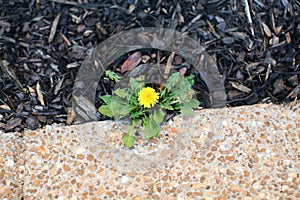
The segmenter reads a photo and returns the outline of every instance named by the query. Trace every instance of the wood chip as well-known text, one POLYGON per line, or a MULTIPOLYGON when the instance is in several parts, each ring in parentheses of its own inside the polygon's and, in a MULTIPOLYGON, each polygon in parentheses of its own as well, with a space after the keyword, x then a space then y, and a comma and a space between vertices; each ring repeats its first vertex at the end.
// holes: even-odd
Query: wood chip
POLYGON ((16 127, 20 125, 22 121, 22 119, 20 118, 14 118, 12 119, 6 123, 5 128, 6 131, 11 130, 16 127))
POLYGON ((295 100, 300 93, 300 84, 292 90, 293 91, 289 93, 286 98, 288 99, 289 98, 295 98, 295 100))
POLYGON ((286 34, 285 32, 286 40, 288 44, 291 43, 291 39, 290 34, 288 31, 286 34))
POLYGON ((172 64, 175 54, 175 52, 172 52, 169 56, 167 62, 164 73, 164 77, 167 78, 168 77, 170 72, 173 65, 172 64))
POLYGON ((57 94, 61 89, 61 87, 64 81, 64 78, 60 79, 58 83, 55 87, 55 89, 54 94, 57 95, 57 94))
POLYGON ((254 31, 252 25, 253 25, 252 23, 252 19, 249 6, 248 0, 243 0, 242 2, 244 3, 245 7, 245 11, 248 21, 250 25, 250 27, 251 35, 254 36, 254 31))
POLYGON ((148 61, 150 58, 150 56, 148 55, 143 55, 142 58, 142 62, 144 63, 148 62, 148 61))
POLYGON ((78 3, 72 1, 60 0, 50 0, 50 1, 64 4, 72 5, 76 6, 74 5, 78 5, 78 3))
POLYGON ((73 121, 75 116, 75 112, 73 107, 69 107, 68 109, 67 107, 67 124, 70 125, 73 121))
MULTIPOLYGON (((36 97, 36 89, 35 91, 32 87, 28 86, 27 87, 28 91, 31 96, 36 97)), ((24 92, 28 92, 25 90, 24 88, 24 92)))
POLYGON ((8 65, 10 64, 5 60, 2 60, 0 63, 0 69, 4 71, 3 72, 7 74, 14 82, 17 87, 21 89, 23 89, 23 87, 16 75, 13 70, 12 71, 8 65))
POLYGON ((74 63, 70 63, 65 67, 69 69, 71 68, 74 68, 79 66, 79 63, 77 62, 72 62, 74 63))
POLYGON ((236 89, 240 90, 240 91, 248 93, 252 91, 251 89, 239 83, 230 81, 229 83, 236 89))
POLYGON ((0 105, 0 109, 7 110, 11 110, 9 106, 5 104, 4 105, 0 105))
POLYGON ((247 65, 246 69, 249 70, 257 67, 261 62, 255 62, 251 63, 247 64, 247 65))
POLYGON ((128 11, 130 13, 131 13, 135 10, 136 6, 134 5, 130 5, 128 11))
POLYGON ((268 37, 271 37, 272 35, 271 31, 267 25, 263 22, 262 23, 263 29, 265 33, 268 37))
POLYGON ((58 23, 61 15, 61 13, 59 13, 54 20, 52 24, 52 25, 48 41, 50 43, 53 41, 57 28, 58 23))
POLYGON ((60 33, 60 34, 63 39, 67 44, 69 46, 73 45, 71 43, 66 36, 62 33, 60 33))
POLYGON ((42 106, 46 106, 45 105, 42 92, 41 93, 41 88, 39 83, 38 81, 36 87, 36 91, 38 98, 38 99, 42 106))
POLYGON ((282 25, 280 26, 275 27, 275 34, 278 35, 281 33, 283 26, 282 25))

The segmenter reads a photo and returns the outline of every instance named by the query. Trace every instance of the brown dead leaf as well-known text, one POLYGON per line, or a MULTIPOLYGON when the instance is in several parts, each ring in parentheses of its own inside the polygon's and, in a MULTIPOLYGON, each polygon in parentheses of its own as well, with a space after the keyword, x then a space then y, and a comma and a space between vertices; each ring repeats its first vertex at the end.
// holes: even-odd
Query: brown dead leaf
POLYGON ((134 53, 128 57, 126 61, 122 64, 121 69, 121 73, 123 73, 127 71, 132 70, 134 68, 141 62, 142 58, 142 54, 140 52, 136 52, 134 53))
POLYGON ((41 88, 39 82, 38 82, 36 86, 36 94, 37 92, 38 99, 42 106, 46 106, 45 105, 42 92, 41 93, 41 88))

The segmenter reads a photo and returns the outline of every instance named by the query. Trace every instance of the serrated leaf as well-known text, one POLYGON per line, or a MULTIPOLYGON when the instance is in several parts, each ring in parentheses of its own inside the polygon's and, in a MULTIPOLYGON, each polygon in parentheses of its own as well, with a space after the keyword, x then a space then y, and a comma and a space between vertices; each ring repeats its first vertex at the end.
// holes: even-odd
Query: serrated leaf
POLYGON ((191 86, 194 85, 194 79, 195 75, 192 74, 192 75, 185 77, 185 78, 189 83, 191 86))
POLYGON ((181 107, 181 111, 180 112, 184 115, 189 116, 193 116, 194 114, 194 110, 192 109, 193 108, 185 104, 184 103, 181 107))
POLYGON ((109 117, 113 117, 113 113, 110 107, 111 106, 106 105, 102 105, 104 106, 101 106, 98 110, 100 113, 104 115, 109 117))
POLYGON ((179 81, 181 77, 180 73, 178 72, 173 74, 172 74, 168 79, 165 85, 166 88, 170 89, 176 85, 179 81))
POLYGON ((161 108, 157 108, 159 109, 155 109, 153 114, 153 118, 156 123, 158 124, 162 123, 164 118, 165 114, 161 108))
POLYGON ((114 72, 110 70, 106 70, 105 73, 107 77, 116 82, 119 82, 120 78, 121 77, 114 72))
POLYGON ((123 139, 123 141, 126 147, 131 148, 134 144, 135 140, 135 136, 132 136, 128 134, 126 134, 123 139))

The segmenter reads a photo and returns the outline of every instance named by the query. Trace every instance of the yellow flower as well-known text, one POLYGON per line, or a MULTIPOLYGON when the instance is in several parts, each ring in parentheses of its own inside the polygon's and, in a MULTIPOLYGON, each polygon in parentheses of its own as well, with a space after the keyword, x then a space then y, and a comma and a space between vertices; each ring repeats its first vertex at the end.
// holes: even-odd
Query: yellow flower
POLYGON ((159 97, 159 95, 153 88, 149 87, 146 87, 141 90, 140 90, 138 94, 138 98, 139 104, 145 107, 146 108, 150 108, 154 106, 158 101, 159 97))

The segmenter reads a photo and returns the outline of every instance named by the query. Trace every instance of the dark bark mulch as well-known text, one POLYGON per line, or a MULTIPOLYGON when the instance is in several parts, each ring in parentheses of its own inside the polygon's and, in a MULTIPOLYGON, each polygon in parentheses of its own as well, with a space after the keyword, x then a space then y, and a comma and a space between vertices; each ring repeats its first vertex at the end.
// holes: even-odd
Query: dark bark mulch
MULTIPOLYGON (((82 0, 52 0, 48 1, 14 0, 0 0, 0 129, 7 131, 20 131, 26 128, 35 129, 51 123, 66 123, 68 109, 71 105, 73 83, 79 68, 86 55, 92 51, 95 46, 112 35, 121 31, 142 27, 156 27, 173 28, 172 25, 176 24, 175 30, 186 32, 194 39, 207 48, 210 54, 216 57, 220 73, 224 76, 228 106, 249 105, 262 102, 269 102, 280 103, 292 101, 300 97, 300 5, 298 0, 283 0, 279 1, 267 0, 184 0, 180 1, 120 0, 104 1, 82 0)), ((155 50, 141 50, 143 56, 151 58, 149 62, 166 62, 171 53, 155 50)), ((203 107, 209 107, 207 90, 203 81, 197 78, 195 87, 203 107)), ((121 65, 129 55, 120 55, 120 59, 109 67, 119 73, 121 65)), ((106 93, 107 87, 111 87, 111 83, 105 83, 104 79, 99 85, 98 96, 106 93)), ((172 63, 177 66, 189 66, 180 56, 175 56, 172 63)), ((96 98, 96 106, 101 105, 100 99, 96 98)))

